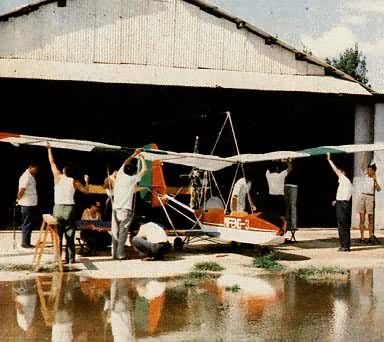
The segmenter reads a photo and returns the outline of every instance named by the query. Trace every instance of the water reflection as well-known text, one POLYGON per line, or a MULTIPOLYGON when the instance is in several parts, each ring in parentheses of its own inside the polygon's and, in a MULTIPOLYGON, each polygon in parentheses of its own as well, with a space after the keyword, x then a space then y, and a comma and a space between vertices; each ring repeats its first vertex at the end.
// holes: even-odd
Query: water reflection
POLYGON ((241 277, 224 275, 215 280, 202 280, 197 286, 187 287, 182 279, 91 279, 69 274, 48 275, 12 283, 0 283, 0 302, 2 309, 2 318, 0 322, 0 341, 40 341, 44 340, 76 342, 89 341, 144 341, 148 340, 171 341, 341 341, 382 341, 384 333, 383 321, 384 311, 384 273, 382 269, 370 270, 352 270, 349 281, 335 284, 329 283, 312 284, 293 275, 269 277, 241 277))

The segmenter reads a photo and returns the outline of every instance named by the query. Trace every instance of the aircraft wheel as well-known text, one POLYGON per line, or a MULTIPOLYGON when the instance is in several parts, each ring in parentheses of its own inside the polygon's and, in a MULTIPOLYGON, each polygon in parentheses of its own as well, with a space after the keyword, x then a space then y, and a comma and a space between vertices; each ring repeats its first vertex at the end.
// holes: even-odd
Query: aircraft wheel
POLYGON ((184 245, 184 241, 179 237, 176 237, 174 241, 174 248, 176 251, 180 251, 182 250, 184 245))

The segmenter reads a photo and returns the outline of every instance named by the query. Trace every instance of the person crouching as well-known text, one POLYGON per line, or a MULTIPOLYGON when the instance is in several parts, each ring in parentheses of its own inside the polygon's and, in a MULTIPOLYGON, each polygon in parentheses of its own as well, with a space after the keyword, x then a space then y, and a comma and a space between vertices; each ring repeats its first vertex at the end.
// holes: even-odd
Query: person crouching
POLYGON ((138 233, 132 240, 132 244, 135 249, 140 255, 145 260, 163 260, 165 254, 171 249, 171 245, 168 241, 166 233, 160 225, 153 222, 149 222, 140 226, 138 233))

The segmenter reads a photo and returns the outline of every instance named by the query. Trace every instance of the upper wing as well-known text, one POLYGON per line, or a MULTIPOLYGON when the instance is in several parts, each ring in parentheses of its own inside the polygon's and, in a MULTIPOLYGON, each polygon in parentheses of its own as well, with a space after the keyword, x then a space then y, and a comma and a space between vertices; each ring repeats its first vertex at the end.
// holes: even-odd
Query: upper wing
POLYGON ((14 145, 28 145, 41 146, 46 147, 48 142, 52 147, 57 148, 68 149, 82 151, 87 151, 89 152, 95 149, 121 150, 123 148, 120 146, 112 145, 101 143, 82 140, 64 139, 51 138, 34 136, 16 134, 0 132, 0 142, 6 142, 10 143, 14 145))
POLYGON ((199 154, 195 153, 180 153, 168 151, 160 150, 149 150, 142 153, 146 160, 160 160, 164 162, 175 164, 188 166, 197 168, 202 170, 211 171, 217 171, 221 169, 225 168, 234 164, 235 162, 220 157, 208 155, 199 154))
MULTIPOLYGON (((297 151, 280 151, 258 154, 242 154, 224 158, 216 156, 193 153, 180 153, 168 151, 151 149, 146 150, 143 153, 144 158, 151 161, 158 160, 169 163, 188 166, 208 171, 217 171, 232 165, 239 163, 248 163, 291 158, 292 159, 307 157, 329 153, 352 153, 370 151, 384 150, 384 143, 376 143, 372 144, 357 144, 333 146, 323 146, 297 151)), ((7 142, 16 145, 22 145, 22 144, 46 147, 48 142, 52 147, 82 151, 92 151, 96 149, 113 150, 126 150, 123 146, 112 145, 96 142, 82 140, 64 139, 51 138, 16 134, 0 132, 0 142, 7 142)))
POLYGON ((175 152, 158 150, 159 151, 152 150, 143 152, 144 158, 148 160, 159 160, 170 163, 189 166, 208 171, 217 171, 232 165, 239 163, 247 163, 285 159, 289 158, 293 159, 320 155, 339 153, 352 153, 384 150, 384 143, 377 143, 373 144, 357 144, 333 146, 323 146, 297 151, 278 151, 260 154, 242 154, 224 158, 216 156, 198 154, 194 153, 179 153, 175 152))

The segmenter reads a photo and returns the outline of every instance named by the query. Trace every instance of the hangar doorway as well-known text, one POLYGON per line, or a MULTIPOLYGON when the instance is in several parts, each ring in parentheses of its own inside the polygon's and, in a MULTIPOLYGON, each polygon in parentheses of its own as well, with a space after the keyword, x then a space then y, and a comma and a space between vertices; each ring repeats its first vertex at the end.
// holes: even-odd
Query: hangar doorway
MULTIPOLYGON (((76 82, 2 79, 3 107, 13 109, 3 116, 1 131, 55 137, 85 139, 133 147, 156 141, 160 148, 178 151, 192 151, 196 135, 200 137, 200 153, 209 153, 224 119, 223 111, 231 111, 241 153, 260 153, 278 150, 297 150, 322 145, 352 144, 354 139, 354 113, 359 97, 303 93, 269 92, 159 86, 125 85, 76 82)), ((337 180, 323 156, 296 160, 289 181, 299 185, 298 213, 299 227, 324 227, 336 225, 334 211, 331 202, 334 198, 337 185, 337 180)), ((2 177, 7 180, 0 203, 3 225, 16 194, 18 177, 31 159, 41 161, 43 167, 40 177, 40 202, 45 211, 51 205, 52 185, 49 181, 49 170, 45 151, 31 148, 17 148, 3 144, 0 148, 7 162, 2 171, 2 177)), ((76 165, 95 170, 96 180, 100 181, 105 174, 105 166, 111 158, 107 155, 86 155, 78 153, 71 153, 59 151, 60 157, 70 159, 76 165)), ((255 193, 266 192, 265 165, 256 165, 254 169, 255 193)), ((216 154, 226 156, 235 154, 232 139, 228 133, 218 146, 216 154)), ((337 161, 347 164, 349 172, 353 171, 353 158, 349 155, 337 161)), ((177 182, 178 177, 171 170, 166 175, 168 183, 177 182)), ((112 159, 122 159, 121 155, 112 159)))

